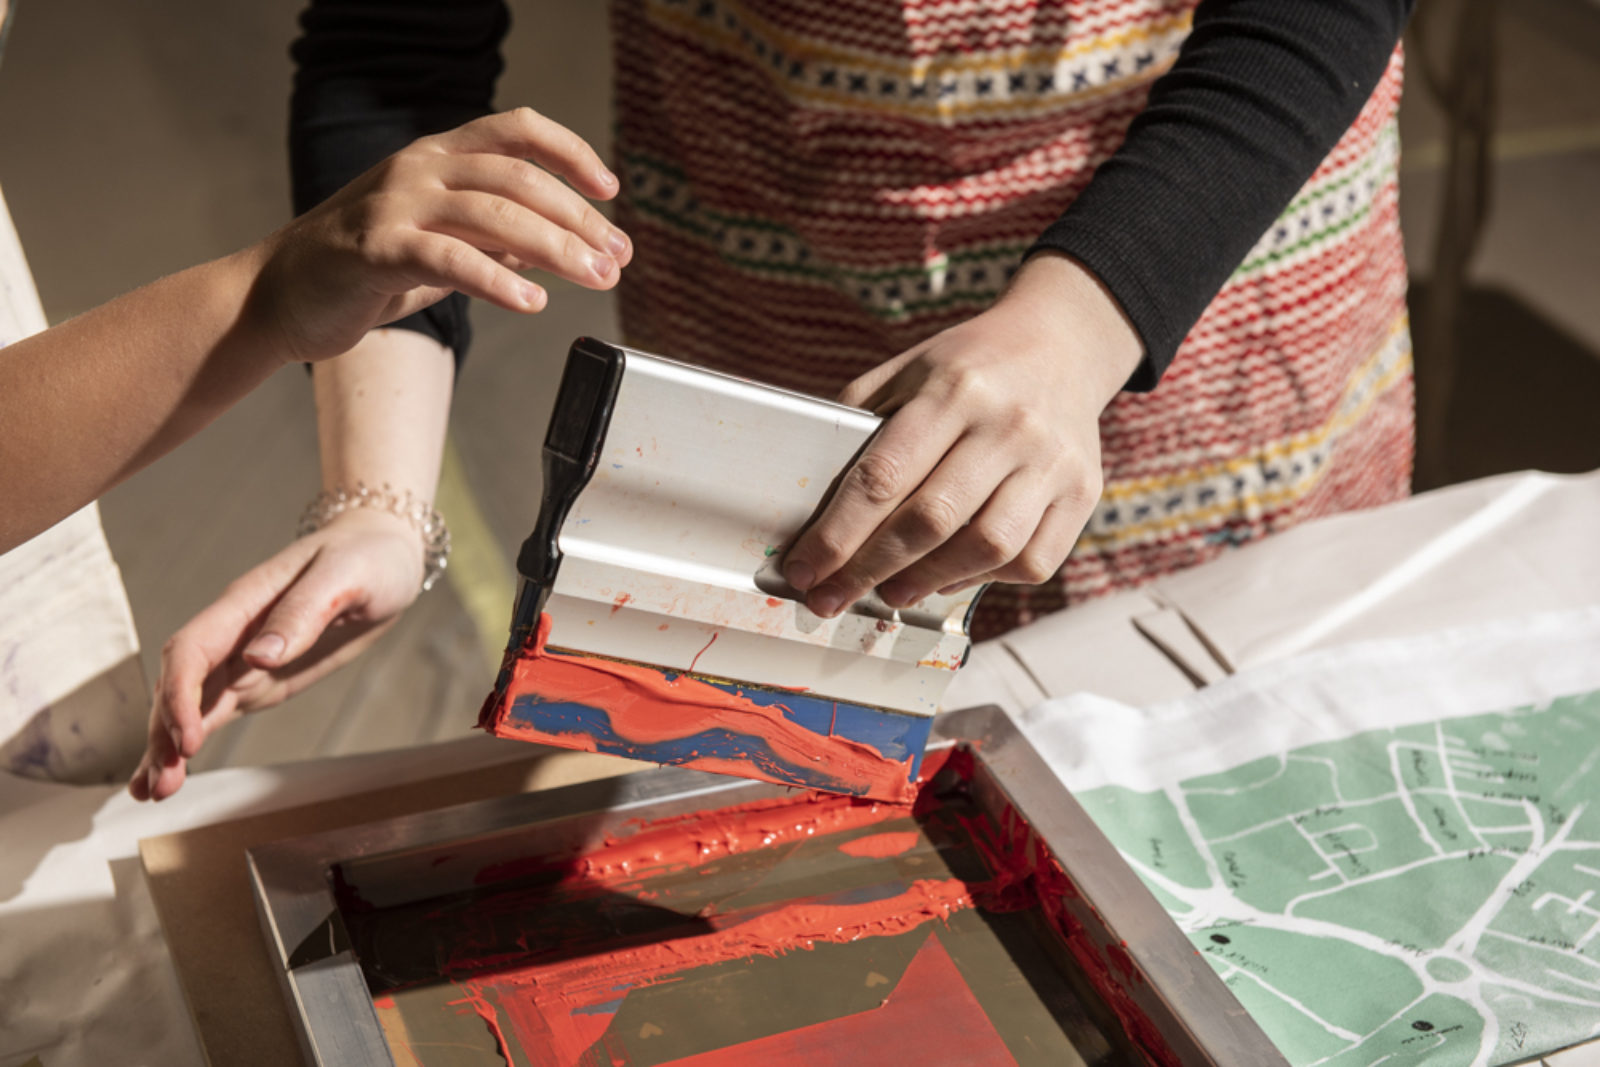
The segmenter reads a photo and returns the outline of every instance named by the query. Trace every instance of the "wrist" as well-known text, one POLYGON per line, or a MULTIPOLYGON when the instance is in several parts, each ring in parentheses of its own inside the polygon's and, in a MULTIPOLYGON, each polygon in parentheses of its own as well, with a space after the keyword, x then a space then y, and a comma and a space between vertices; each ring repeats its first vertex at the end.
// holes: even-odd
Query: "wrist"
POLYGON ((241 313, 241 327, 253 340, 259 358, 272 364, 274 370, 286 364, 314 360, 316 355, 301 354, 280 293, 278 260, 281 250, 281 232, 269 236, 226 258, 229 268, 242 274, 247 295, 241 313))
POLYGON ((343 529, 399 535, 416 561, 419 585, 424 592, 434 585, 445 569, 450 551, 450 534, 442 516, 426 501, 418 498, 408 491, 396 491, 387 484, 374 488, 358 481, 350 487, 335 487, 319 493, 306 507, 299 520, 297 536, 302 537, 336 526, 343 529))
POLYGON ((1143 359, 1143 345, 1134 326, 1112 294, 1097 277, 1075 259, 1061 252, 1043 251, 1028 259, 1018 270, 995 306, 1014 309, 1040 322, 1071 351, 1080 354, 1077 375, 1102 408, 1118 394, 1143 359))

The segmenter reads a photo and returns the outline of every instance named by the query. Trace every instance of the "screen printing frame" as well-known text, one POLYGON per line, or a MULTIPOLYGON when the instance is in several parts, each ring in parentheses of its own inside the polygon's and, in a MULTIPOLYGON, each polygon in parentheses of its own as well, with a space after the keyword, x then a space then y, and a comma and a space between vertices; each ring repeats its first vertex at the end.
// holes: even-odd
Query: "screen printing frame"
MULTIPOLYGON (((579 848, 641 819, 657 819, 788 795, 788 787, 676 768, 660 768, 625 776, 473 803, 280 841, 247 850, 247 861, 257 909, 307 1062, 328 1067, 393 1067, 394 1062, 336 901, 335 879, 378 907, 423 899, 459 888, 474 870, 508 856, 579 848)), ((960 744, 974 756, 970 791, 980 807, 996 818, 1008 808, 1020 814, 1056 858, 1078 895, 1064 898, 1067 925, 1083 931, 1092 947, 1119 946, 1139 972, 1123 991, 1183 1065, 1286 1065, 1286 1061, 1007 715, 999 708, 987 706, 940 716, 930 750, 960 744)))

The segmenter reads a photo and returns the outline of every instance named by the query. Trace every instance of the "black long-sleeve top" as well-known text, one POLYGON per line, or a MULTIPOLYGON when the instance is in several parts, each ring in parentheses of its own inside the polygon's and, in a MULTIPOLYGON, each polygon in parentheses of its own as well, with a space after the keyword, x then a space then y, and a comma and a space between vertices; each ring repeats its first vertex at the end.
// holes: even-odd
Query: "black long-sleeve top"
MULTIPOLYGON (((1145 358, 1127 388, 1153 389, 1187 332, 1226 280, 1353 122, 1384 71, 1415 0, 1203 0, 1195 10, 1192 30, 1169 72, 1156 80, 1124 143, 1097 171, 1082 193, 1028 252, 1051 248, 1073 256, 1099 277, 1123 308, 1143 342, 1145 358)), ((291 108, 290 149, 295 211, 304 212, 377 161, 417 138, 489 113, 509 16, 503 0, 312 0, 291 53, 297 64, 291 108)), ((464 296, 458 294, 395 325, 427 332, 463 356, 471 338, 464 296)))

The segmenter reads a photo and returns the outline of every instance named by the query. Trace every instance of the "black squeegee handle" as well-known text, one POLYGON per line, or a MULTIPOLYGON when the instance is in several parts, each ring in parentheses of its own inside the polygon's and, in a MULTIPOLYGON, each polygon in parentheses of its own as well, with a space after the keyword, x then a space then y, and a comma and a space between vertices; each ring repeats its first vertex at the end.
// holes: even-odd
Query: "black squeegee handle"
POLYGON ((575 341, 569 351, 544 444, 542 461, 543 487, 539 516, 532 533, 523 543, 516 561, 520 579, 507 650, 515 654, 533 638, 561 560, 558 536, 572 506, 592 476, 601 454, 624 370, 625 352, 607 343, 584 337, 575 341))

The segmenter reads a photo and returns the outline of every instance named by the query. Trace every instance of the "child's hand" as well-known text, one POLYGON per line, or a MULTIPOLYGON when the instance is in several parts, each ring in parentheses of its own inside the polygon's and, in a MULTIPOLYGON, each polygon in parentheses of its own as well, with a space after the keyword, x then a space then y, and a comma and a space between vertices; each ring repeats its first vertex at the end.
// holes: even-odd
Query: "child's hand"
POLYGON ((423 309, 455 289, 514 311, 535 312, 546 306, 546 290, 515 272, 539 268, 594 290, 610 288, 631 256, 630 240, 583 198, 611 199, 619 184, 590 146, 574 133, 525 107, 473 121, 449 132, 422 138, 382 162, 257 246, 264 262, 250 304, 267 328, 281 338, 286 361, 313 361, 346 352, 370 329, 423 309))
POLYGON ((404 520, 378 510, 356 508, 342 512, 319 531, 297 540, 231 584, 221 597, 174 634, 164 647, 150 718, 147 750, 128 786, 136 800, 165 799, 182 787, 187 763, 218 728, 245 714, 274 706, 356 657, 377 639, 417 597, 423 572, 423 547, 415 530, 404 520))

